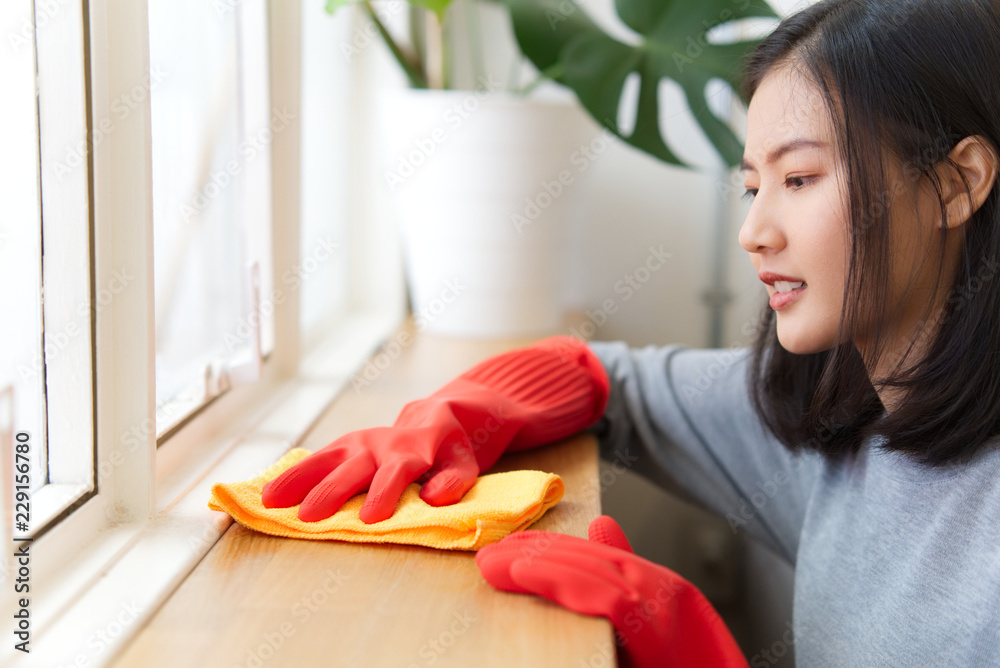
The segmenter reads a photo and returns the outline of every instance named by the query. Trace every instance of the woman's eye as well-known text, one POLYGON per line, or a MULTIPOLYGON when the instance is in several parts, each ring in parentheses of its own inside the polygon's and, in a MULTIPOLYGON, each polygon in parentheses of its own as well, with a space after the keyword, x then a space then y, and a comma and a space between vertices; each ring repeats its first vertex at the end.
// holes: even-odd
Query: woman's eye
POLYGON ((746 201, 752 199, 757 196, 758 189, 747 188, 744 195, 742 196, 742 200, 746 201))
POLYGON ((805 185, 809 179, 809 177, 788 177, 785 182, 785 185, 797 190, 805 185))

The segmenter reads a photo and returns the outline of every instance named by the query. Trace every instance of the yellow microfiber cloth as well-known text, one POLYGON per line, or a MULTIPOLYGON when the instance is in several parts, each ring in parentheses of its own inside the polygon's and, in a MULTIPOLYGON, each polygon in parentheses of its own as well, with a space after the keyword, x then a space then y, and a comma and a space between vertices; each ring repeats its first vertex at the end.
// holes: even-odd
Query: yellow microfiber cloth
POLYGON ((407 544, 454 550, 475 550, 498 541, 510 533, 523 530, 541 518, 547 510, 557 504, 564 494, 564 483, 558 475, 539 471, 521 470, 480 476, 476 483, 457 504, 439 507, 430 506, 419 497, 419 486, 411 483, 405 491, 393 516, 381 522, 368 525, 359 520, 359 512, 366 494, 354 495, 334 516, 315 522, 303 522, 297 517, 298 506, 283 508, 264 508, 260 495, 264 484, 312 453, 307 450, 295 447, 260 475, 243 482, 214 484, 208 505, 211 509, 226 512, 242 525, 259 532, 277 536, 305 539, 407 544))

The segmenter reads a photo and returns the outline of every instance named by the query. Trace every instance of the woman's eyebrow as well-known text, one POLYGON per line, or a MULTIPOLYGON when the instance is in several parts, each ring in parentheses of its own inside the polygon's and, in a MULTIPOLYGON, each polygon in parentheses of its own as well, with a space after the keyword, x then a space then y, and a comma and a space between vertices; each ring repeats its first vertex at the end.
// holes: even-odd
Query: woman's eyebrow
MULTIPOLYGON (((767 155, 765 164, 771 164, 782 158, 787 153, 805 148, 821 148, 829 146, 828 142, 802 138, 797 138, 783 144, 775 148, 767 155)), ((756 169, 745 157, 741 164, 741 171, 756 171, 756 169)))

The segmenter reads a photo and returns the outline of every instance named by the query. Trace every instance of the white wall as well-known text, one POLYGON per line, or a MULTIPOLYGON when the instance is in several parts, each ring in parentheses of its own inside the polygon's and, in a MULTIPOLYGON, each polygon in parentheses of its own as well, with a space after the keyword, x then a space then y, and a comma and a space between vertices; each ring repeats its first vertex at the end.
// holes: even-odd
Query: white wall
MULTIPOLYGON (((737 171, 726 172, 687 109, 686 102, 670 84, 665 84, 661 111, 669 143, 681 157, 701 167, 695 171, 667 165, 614 138, 592 163, 586 173, 572 185, 580 198, 575 261, 570 278, 572 303, 581 308, 595 310, 607 299, 614 299, 619 309, 597 330, 596 339, 629 341, 633 345, 679 343, 702 347, 709 345, 709 311, 701 293, 711 285, 713 243, 720 214, 727 225, 726 244, 728 287, 732 296, 721 346, 745 345, 747 326, 764 302, 765 291, 757 279, 746 253, 738 245, 737 234, 746 210, 738 198, 742 191, 742 175, 737 171), (673 255, 668 263, 630 295, 620 282, 645 262, 651 245, 673 255)), ((480 32, 484 48, 483 67, 486 71, 509 73, 518 55, 506 10, 486 2, 479 8, 480 32)), ((626 40, 628 32, 617 19, 612 0, 591 0, 585 4, 587 13, 613 33, 626 40)), ((454 23, 458 40, 456 54, 468 49, 470 17, 467 6, 459 2, 454 23)), ((456 58, 457 83, 474 81, 470 59, 456 58)), ((544 94, 566 96, 569 91, 551 83, 538 89, 544 94)), ((525 64, 518 73, 521 82, 532 80, 534 69, 525 64)), ((597 139, 602 131, 594 122, 589 139, 597 139)))
MULTIPOLYGON (((595 339, 624 340, 633 345, 681 343, 696 347, 709 346, 709 309, 700 296, 711 284, 716 221, 724 220, 727 287, 733 298, 726 312, 721 346, 744 346, 767 296, 737 238, 747 206, 741 202, 742 174, 711 167, 719 162, 686 109, 686 103, 668 87, 663 100, 668 140, 679 155, 703 168, 691 170, 668 166, 616 140, 611 142, 574 186, 580 198, 571 277, 570 299, 578 307, 595 311, 609 298, 620 308, 597 329, 595 339), (652 246, 672 255, 628 300, 615 286, 644 263, 652 246)), ((671 566, 694 581, 721 604, 730 604, 725 617, 750 657, 782 636, 791 613, 791 570, 762 549, 735 539, 722 521, 687 506, 629 473, 602 494, 605 511, 620 521, 640 554, 671 566), (724 587, 741 587, 730 580, 742 574, 742 589, 734 594, 724 587)), ((506 10, 492 3, 480 3, 478 13, 470 12, 465 0, 456 0, 454 16, 456 86, 472 87, 476 81, 474 59, 460 55, 472 45, 482 45, 480 68, 498 78, 523 84, 534 79, 533 68, 519 60, 506 10)), ((627 38, 628 31, 617 21, 612 0, 584 0, 586 11, 614 34, 627 38)), ((569 92, 553 84, 543 84, 538 91, 547 96, 569 96, 569 92)), ((771 3, 781 13, 810 0, 779 0, 771 3)), ((776 666, 794 665, 790 653, 776 666)), ((592 124, 591 138, 599 135, 598 125, 592 124)), ((388 72, 394 65, 383 61, 382 72, 388 72)), ((385 202, 378 202, 373 210, 382 210, 385 202)))

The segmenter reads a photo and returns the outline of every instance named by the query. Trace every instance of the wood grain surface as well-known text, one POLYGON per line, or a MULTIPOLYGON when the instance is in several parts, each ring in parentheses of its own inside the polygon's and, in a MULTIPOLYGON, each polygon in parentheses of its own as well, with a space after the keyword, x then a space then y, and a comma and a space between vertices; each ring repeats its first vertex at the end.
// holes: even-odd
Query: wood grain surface
MULTIPOLYGON (((196 666, 258 668, 284 666, 389 666, 402 668, 487 666, 560 668, 615 665, 611 628, 605 620, 577 615, 539 598, 496 591, 481 578, 472 553, 443 551, 420 547, 293 540, 258 534, 235 523, 113 664, 117 668, 196 666)), ((406 402, 426 395, 480 359, 530 341, 470 342, 416 335, 410 324, 386 345, 403 341, 398 354, 366 387, 347 388, 300 445, 315 450, 349 430, 390 424, 406 402)), ((596 442, 591 436, 580 435, 553 445, 504 457, 493 470, 535 469, 559 473, 566 483, 566 497, 532 528, 585 536, 588 522, 600 512, 596 442)))

